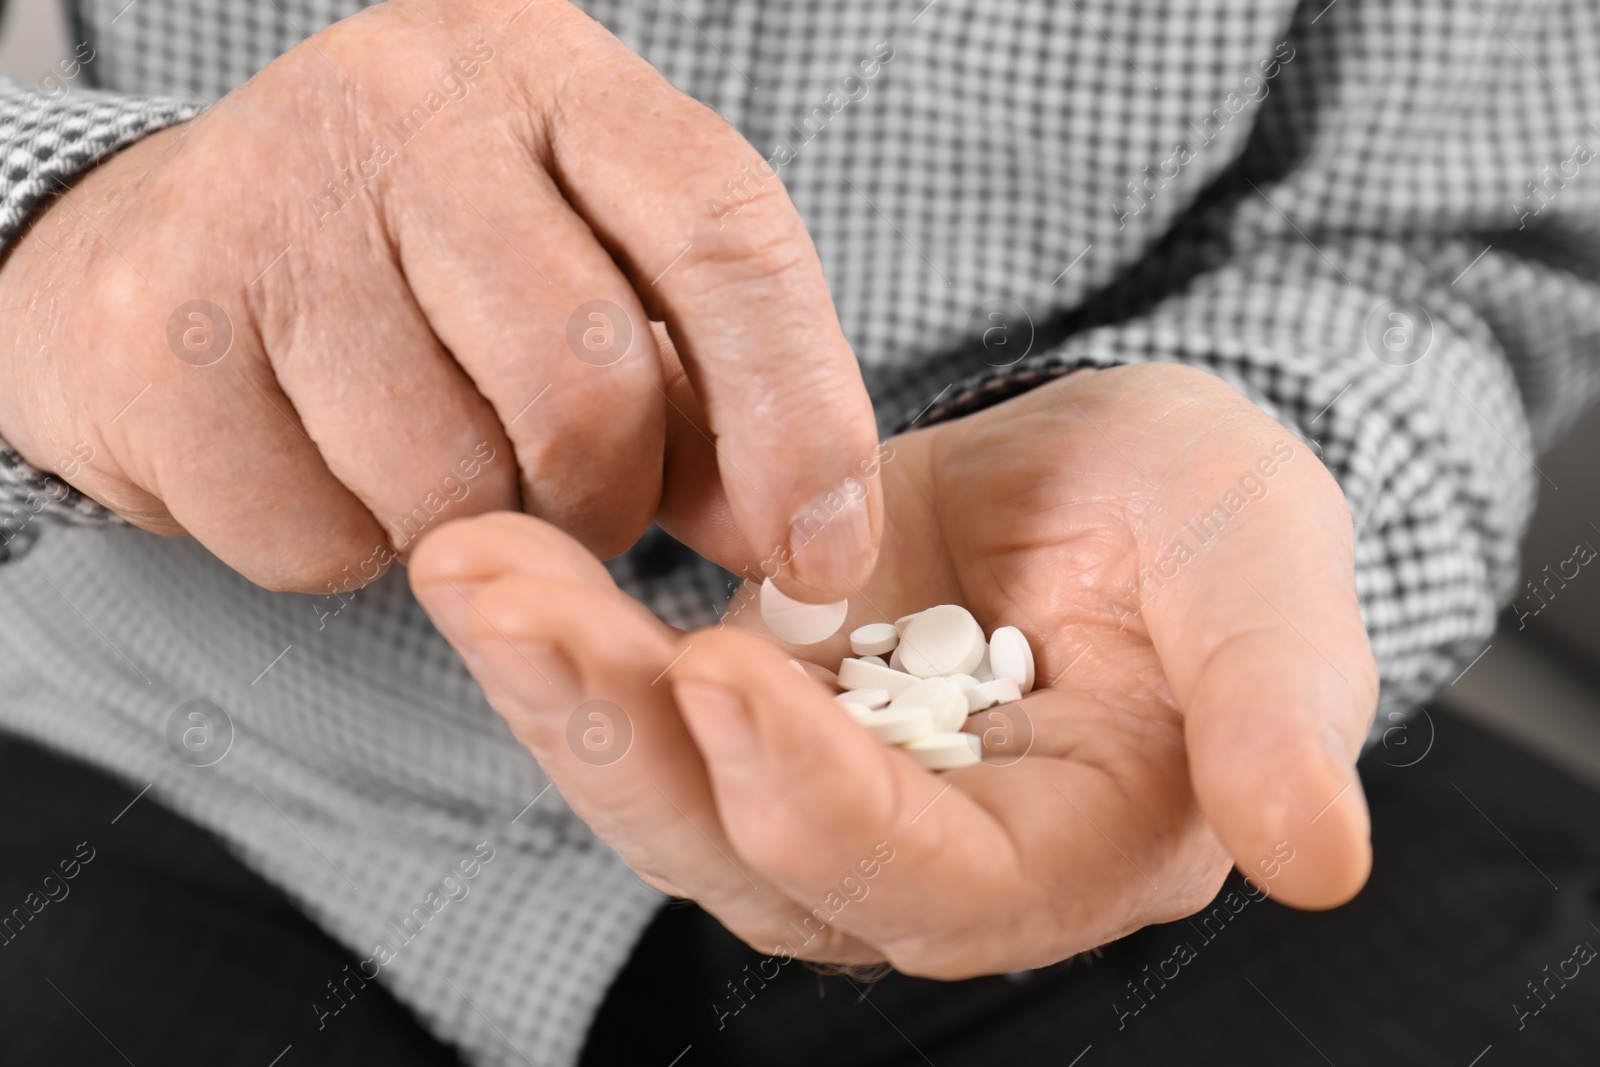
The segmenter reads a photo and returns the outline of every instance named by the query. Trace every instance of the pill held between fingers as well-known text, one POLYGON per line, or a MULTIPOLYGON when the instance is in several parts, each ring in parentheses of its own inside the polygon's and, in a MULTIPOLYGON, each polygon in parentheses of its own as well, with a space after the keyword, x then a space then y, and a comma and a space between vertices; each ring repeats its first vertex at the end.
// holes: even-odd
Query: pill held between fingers
POLYGON ((916 677, 907 673, 857 659, 847 658, 841 662, 838 674, 839 684, 845 690, 880 689, 886 690, 892 698, 919 681, 916 677))
POLYGON ((968 713, 968 700, 957 686, 946 678, 935 677, 921 680, 895 696, 890 702, 889 708, 920 707, 928 710, 936 731, 957 731, 964 724, 968 713))
POLYGON ((1008 676, 981 683, 963 690, 963 694, 967 702, 969 713, 980 711, 995 705, 1019 700, 1022 695, 1020 688, 1015 679, 1008 676))
POLYGON ((994 630, 989 643, 989 656, 991 668, 995 677, 1010 677, 1016 680, 1022 693, 1031 692, 1035 679, 1035 665, 1032 649, 1026 637, 1017 627, 1004 626, 994 630))
POLYGON ((832 689, 839 689, 835 673, 820 665, 791 658, 790 663, 796 667, 802 674, 823 684, 832 689))
POLYGON ((837 701, 853 704, 870 709, 880 708, 888 704, 891 698, 887 690, 879 688, 867 688, 847 691, 836 696, 837 701))
POLYGON ((970 612, 958 605, 945 604, 922 611, 907 625, 899 650, 906 672, 922 677, 971 672, 981 663, 986 646, 981 628, 970 612))
POLYGON ((935 734, 931 716, 925 708, 917 707, 895 708, 891 707, 876 711, 871 711, 860 721, 878 742, 885 744, 898 744, 935 734))
POLYGON ((764 579, 760 592, 760 612, 768 630, 776 637, 790 644, 805 645, 821 642, 836 633, 845 621, 849 605, 847 600, 826 604, 809 604, 790 597, 780 591, 770 579, 764 579))
POLYGON ((892 652, 899 641, 899 632, 891 623, 870 623, 854 629, 849 636, 852 651, 858 656, 883 655, 892 652))
POLYGON ((867 718, 873 714, 873 709, 865 704, 848 700, 842 694, 833 698, 856 722, 865 722, 867 718))
POLYGON ((901 749, 922 767, 929 770, 948 770, 978 764, 981 760, 981 739, 972 734, 956 732, 940 732, 900 744, 901 749))

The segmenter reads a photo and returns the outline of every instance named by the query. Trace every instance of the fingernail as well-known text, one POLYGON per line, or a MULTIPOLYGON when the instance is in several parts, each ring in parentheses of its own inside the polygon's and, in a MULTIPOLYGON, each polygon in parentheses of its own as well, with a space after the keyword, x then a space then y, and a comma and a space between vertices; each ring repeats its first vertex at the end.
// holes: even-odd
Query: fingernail
POLYGON ((489 678, 480 678, 480 682, 508 693, 531 710, 568 711, 576 705, 581 695, 581 683, 577 672, 570 659, 552 643, 535 640, 510 640, 497 637, 470 647, 469 666, 488 672, 489 678))
POLYGON ((1349 783, 1349 788, 1338 798, 1337 803, 1353 805, 1357 810, 1365 833, 1370 837, 1370 814, 1350 749, 1342 733, 1333 727, 1324 727, 1320 736, 1329 758, 1330 763, 1338 780, 1349 783))
POLYGON ((681 711, 692 722, 695 740, 708 760, 723 770, 739 771, 755 767, 760 757, 759 743, 750 710, 741 697, 721 685, 695 680, 674 682, 674 692, 681 711))
POLYGON ((851 494, 839 489, 820 497, 791 521, 789 529, 789 551, 795 576, 811 588, 836 594, 844 594, 851 585, 866 578, 872 549, 869 495, 863 482, 854 481, 851 494))

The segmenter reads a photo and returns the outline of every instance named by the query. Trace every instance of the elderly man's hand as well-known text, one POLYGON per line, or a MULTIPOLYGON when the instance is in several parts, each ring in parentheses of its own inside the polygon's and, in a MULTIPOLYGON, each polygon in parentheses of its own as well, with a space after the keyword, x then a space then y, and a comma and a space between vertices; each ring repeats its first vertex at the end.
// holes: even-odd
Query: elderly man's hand
POLYGON ((860 503, 799 549, 784 585, 808 600, 836 598, 871 571, 882 511, 877 487, 858 473, 877 445, 871 408, 808 235, 778 180, 740 136, 564 0, 399 0, 366 10, 306 40, 195 120, 140 141, 103 162, 46 210, 0 270, 0 439, 144 528, 192 534, 247 577, 272 588, 312 591, 373 579, 423 531, 452 517, 518 507, 549 520, 602 556, 626 549, 659 513, 695 521, 701 508, 732 516, 741 542, 782 554, 794 524, 843 483, 860 503), (713 462, 684 464, 665 415, 679 405, 717 441, 713 462), (706 207, 733 180, 745 189, 740 211, 724 220, 706 207), (646 322, 664 319, 685 358, 662 357, 646 322))
POLYGON ((1204 905, 1234 863, 1288 904, 1320 908, 1344 902, 1362 886, 1371 863, 1366 807, 1352 764, 1376 701, 1376 673, 1354 593, 1350 516, 1333 478, 1288 432, 1214 377, 1184 367, 1152 365, 1076 374, 975 415, 895 439, 883 467, 887 514, 882 558, 871 580, 852 593, 849 627, 946 602, 966 604, 987 630, 1012 623, 1034 640, 1039 686, 1025 700, 969 722, 998 742, 989 762, 935 777, 858 728, 822 687, 786 662, 792 653, 835 667, 846 641, 791 651, 735 626, 679 636, 645 613, 571 540, 533 519, 496 515, 450 525, 422 543, 410 573, 420 598, 473 667, 489 698, 580 814, 652 885, 697 900, 755 948, 844 963, 885 960, 910 973, 952 978, 1045 964, 1204 905), (629 748, 600 758, 569 730, 589 726, 579 700, 612 701, 632 728, 629 748))

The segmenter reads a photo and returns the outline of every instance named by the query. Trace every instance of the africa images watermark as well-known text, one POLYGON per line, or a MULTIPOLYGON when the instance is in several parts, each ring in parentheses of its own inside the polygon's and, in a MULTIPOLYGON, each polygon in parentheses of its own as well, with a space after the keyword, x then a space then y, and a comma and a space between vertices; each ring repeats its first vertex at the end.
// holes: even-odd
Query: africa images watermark
POLYGON ((791 120, 786 123, 786 132, 794 138, 793 146, 786 140, 779 140, 762 164, 752 169, 747 163, 741 167, 741 177, 723 182, 726 200, 707 198, 707 206, 719 229, 724 228, 726 219, 738 214, 768 183, 777 179, 779 169, 798 158, 800 149, 817 137, 832 119, 850 105, 864 99, 870 91, 869 84, 895 56, 895 49, 886 39, 873 44, 871 53, 862 59, 825 94, 821 101, 797 121, 791 120))
POLYGON ((1201 136, 1196 142, 1177 141, 1169 155, 1154 166, 1147 164, 1139 177, 1125 181, 1127 192, 1120 201, 1112 203, 1112 212, 1118 223, 1119 230, 1125 228, 1127 220, 1143 212, 1167 184, 1178 179, 1184 167, 1198 157, 1200 151, 1217 139, 1234 118, 1251 105, 1259 102, 1270 93, 1270 83, 1296 55, 1296 51, 1287 40, 1277 46, 1272 55, 1261 59, 1254 65, 1261 75, 1246 74, 1197 125, 1192 119, 1187 124, 1201 136))
POLYGON ((330 179, 322 186, 326 195, 308 198, 307 203, 319 230, 362 192, 398 155, 399 151, 421 133, 431 119, 452 103, 464 100, 470 94, 472 81, 495 56, 494 48, 482 39, 471 47, 471 55, 458 57, 451 68, 438 78, 436 88, 425 93, 421 100, 398 118, 382 123, 368 155, 342 168, 337 179, 330 179))
MULTIPOLYGON (((35 518, 52 503, 59 505, 67 501, 72 493, 67 482, 47 475, 42 475, 43 492, 29 491, 24 499, 0 517, 0 560, 5 559, 5 551, 12 542, 27 531, 35 518)), ((70 455, 64 457, 53 466, 61 478, 69 481, 80 473, 96 456, 95 448, 86 441, 79 441, 72 446, 70 455)))
POLYGON ((756 589, 763 580, 775 578, 782 568, 791 562, 797 552, 809 543, 848 508, 863 507, 869 494, 868 483, 880 473, 882 465, 893 460, 896 454, 891 443, 882 441, 872 455, 857 463, 857 473, 847 476, 837 489, 827 494, 791 523, 789 543, 779 546, 757 563, 746 565, 740 573, 747 580, 735 590, 718 623, 719 628, 757 596, 756 589))
POLYGON ((83 867, 95 859, 96 851, 85 840, 77 845, 72 857, 58 861, 59 876, 54 871, 42 877, 39 889, 28 892, 19 906, 0 919, 0 948, 6 947, 19 936, 29 923, 51 903, 58 903, 66 899, 71 890, 68 883, 80 873, 83 867))
POLYGON ((1227 523, 1242 512, 1248 504, 1263 499, 1270 491, 1268 481, 1295 457, 1295 448, 1285 439, 1272 444, 1269 454, 1259 458, 1217 502, 1182 526, 1177 534, 1167 543, 1150 563, 1141 567, 1136 579, 1124 580, 1120 588, 1125 600, 1111 602, 1116 621, 1123 626, 1126 617, 1139 614, 1167 584, 1177 578, 1182 569, 1199 556, 1221 536, 1227 523))
POLYGON ((325 983, 330 997, 314 999, 311 1005, 320 1030, 325 1028, 329 1017, 338 1015, 369 982, 377 978, 382 968, 395 960, 401 950, 422 934, 430 922, 451 904, 464 900, 470 892, 470 883, 495 856, 497 852, 487 840, 475 846, 474 855, 456 862, 398 921, 390 919, 385 927, 386 939, 377 941, 371 954, 355 964, 354 971, 348 963, 339 975, 325 983))
MULTIPOLYGON (((1556 564, 1555 573, 1551 573, 1551 565, 1545 564, 1542 569, 1544 576, 1537 584, 1533 578, 1526 581, 1527 596, 1520 596, 1510 605, 1517 617, 1519 631, 1525 629, 1528 621, 1540 614, 1567 584, 1580 576, 1582 568, 1597 557, 1597 551, 1589 541, 1583 539, 1574 546, 1571 556, 1556 564)), ((1599 529, 1591 522, 1591 529, 1599 529)))
POLYGON ((472 454, 457 461, 420 502, 403 515, 389 522, 393 532, 393 544, 383 543, 375 545, 371 553, 352 567, 347 564, 341 570, 342 581, 330 580, 327 585, 328 592, 318 597, 324 604, 314 605, 318 620, 318 630, 324 629, 329 618, 336 616, 354 599, 356 592, 377 578, 386 566, 399 558, 399 553, 421 536, 438 518, 450 503, 460 503, 470 495, 474 481, 496 459, 497 451, 485 439, 476 445, 472 454), (336 606, 325 605, 327 599, 336 600, 336 606))
MULTIPOLYGON (((1537 216, 1553 202, 1570 181, 1577 178, 1581 168, 1596 158, 1597 152, 1587 141, 1575 141, 1567 157, 1552 164, 1545 164, 1537 180, 1527 180, 1524 185, 1524 196, 1509 200, 1510 211, 1518 219, 1518 230, 1526 229, 1528 218, 1537 216)), ((1588 128, 1600 134, 1600 127, 1590 121, 1588 128)))
POLYGON ((799 951, 816 939, 827 925, 852 903, 859 903, 870 894, 870 883, 896 855, 895 849, 886 841, 879 840, 871 851, 843 873, 836 884, 798 926, 791 920, 788 925, 799 937, 798 946, 788 943, 780 944, 775 952, 758 962, 754 969, 747 963, 742 970, 743 980, 737 983, 731 978, 726 984, 731 998, 721 1003, 713 1002, 710 1006, 718 1021, 718 1030, 726 1028, 728 1019, 738 1015, 769 981, 775 979, 783 967, 797 957, 799 951))
MULTIPOLYGON (((1296 851, 1286 840, 1274 843, 1272 854, 1257 861, 1256 871, 1244 878, 1244 891, 1229 889, 1219 897, 1197 927, 1192 917, 1188 923, 1195 929, 1202 948, 1216 939, 1247 906, 1265 900, 1270 894, 1267 883, 1295 858, 1296 851)), ((1130 997, 1111 1004, 1119 1023, 1118 1030, 1125 1029, 1128 1020, 1142 1012, 1168 984, 1179 977, 1183 967, 1197 959, 1200 952, 1190 941, 1179 941, 1171 954, 1152 965, 1146 964, 1138 984, 1131 978, 1126 983, 1130 997)))

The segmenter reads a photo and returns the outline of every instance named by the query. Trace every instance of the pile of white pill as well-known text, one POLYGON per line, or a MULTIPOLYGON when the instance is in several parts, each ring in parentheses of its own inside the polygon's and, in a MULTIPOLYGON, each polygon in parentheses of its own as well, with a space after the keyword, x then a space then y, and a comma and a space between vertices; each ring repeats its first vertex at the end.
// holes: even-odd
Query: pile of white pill
MULTIPOLYGON (((944 604, 889 622, 865 624, 849 633, 853 656, 842 659, 837 674, 838 702, 881 743, 898 746, 926 769, 947 770, 978 763, 982 755, 981 737, 961 730, 968 716, 998 704, 1019 700, 1034 684, 1035 669, 1032 648, 1020 629, 1002 625, 987 637, 973 615, 960 605, 944 604)), ((848 613, 848 601, 817 605, 797 601, 783 594, 768 579, 760 590, 763 620, 774 635, 793 644, 814 644, 836 634, 848 613)))

